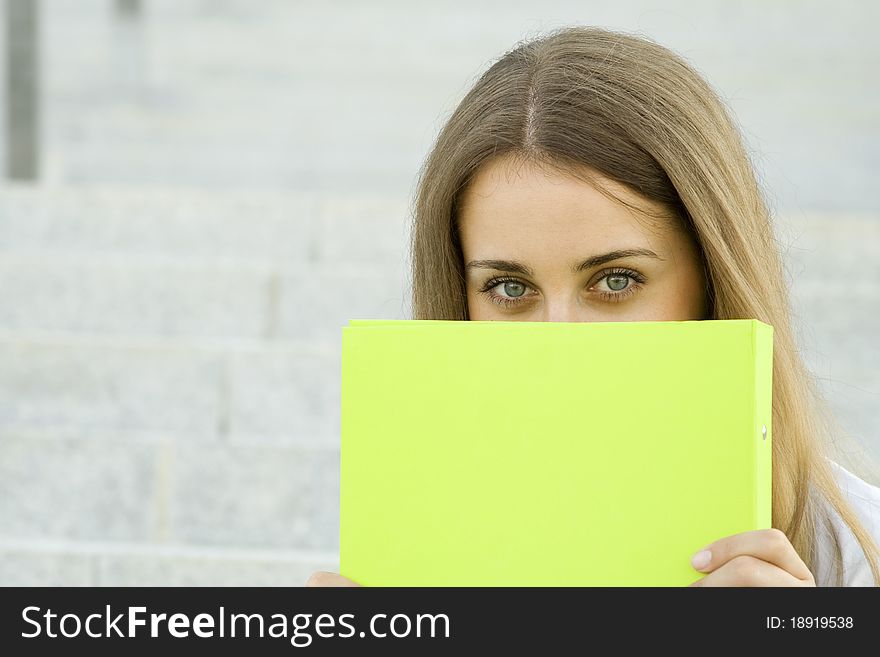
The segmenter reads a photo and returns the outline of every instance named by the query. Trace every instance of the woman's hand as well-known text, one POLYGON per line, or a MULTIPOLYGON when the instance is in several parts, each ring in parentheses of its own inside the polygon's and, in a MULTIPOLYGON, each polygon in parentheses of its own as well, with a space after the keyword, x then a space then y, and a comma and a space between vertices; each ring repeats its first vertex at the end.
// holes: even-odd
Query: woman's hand
MULTIPOLYGON (((720 539, 708 545, 693 557, 692 564, 695 569, 708 574, 688 586, 693 587, 716 586, 767 587, 816 587, 814 578, 783 532, 775 528, 740 533, 720 539)), ((353 587, 361 585, 336 573, 320 571, 311 575, 305 585, 316 587, 353 587)))
POLYGON ((693 556, 692 565, 695 569, 709 574, 693 583, 688 587, 719 586, 763 587, 816 587, 815 579, 782 531, 773 528, 764 530, 748 531, 723 538, 710 544, 693 556))
POLYGON ((311 575, 304 585, 307 587, 357 587, 361 585, 345 577, 335 573, 322 571, 318 571, 311 575))

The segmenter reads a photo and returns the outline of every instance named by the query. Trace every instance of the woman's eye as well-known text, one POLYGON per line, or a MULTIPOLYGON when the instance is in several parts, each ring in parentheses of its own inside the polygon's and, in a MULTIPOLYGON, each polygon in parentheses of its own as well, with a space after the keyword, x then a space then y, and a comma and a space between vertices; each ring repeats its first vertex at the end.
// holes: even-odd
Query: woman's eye
POLYGON ((522 297, 526 297, 526 292, 529 286, 515 279, 493 279, 486 283, 480 292, 488 297, 491 302, 508 308, 518 304, 523 303, 522 297))
POLYGON ((599 281, 604 281, 609 290, 615 292, 619 292, 627 287, 631 279, 631 277, 625 274, 609 274, 599 281))
POLYGON ((522 283, 514 281, 506 281, 498 284, 496 287, 500 288, 506 297, 517 298, 523 296, 527 286, 522 283))
POLYGON ((635 272, 623 271, 609 273, 604 276, 595 284, 591 287, 603 301, 614 302, 619 302, 628 298, 639 290, 644 282, 644 278, 635 272))
MULTIPOLYGON (((638 290, 644 280, 639 274, 627 270, 623 271, 613 271, 606 274, 588 289, 598 295, 603 301, 616 302, 622 300, 638 290)), ((490 301, 508 308, 523 303, 528 296, 527 292, 530 286, 516 279, 493 279, 487 282, 480 292, 488 297, 490 301)))

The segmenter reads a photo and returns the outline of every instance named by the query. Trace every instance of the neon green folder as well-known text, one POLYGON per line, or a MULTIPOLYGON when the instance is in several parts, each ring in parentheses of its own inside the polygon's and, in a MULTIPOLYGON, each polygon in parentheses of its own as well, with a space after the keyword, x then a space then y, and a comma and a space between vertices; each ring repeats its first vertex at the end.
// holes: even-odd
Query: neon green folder
POLYGON ((709 543, 730 534, 771 527, 771 440, 772 327, 755 320, 716 320, 673 322, 552 322, 401 320, 353 320, 342 331, 340 517, 340 573, 366 586, 684 586, 703 576, 690 566, 690 556, 709 543))

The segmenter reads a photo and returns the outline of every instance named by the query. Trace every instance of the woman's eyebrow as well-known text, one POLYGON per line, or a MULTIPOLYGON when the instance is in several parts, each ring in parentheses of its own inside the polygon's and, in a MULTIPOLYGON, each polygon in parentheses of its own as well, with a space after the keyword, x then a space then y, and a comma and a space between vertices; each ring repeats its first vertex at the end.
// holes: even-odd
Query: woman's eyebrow
MULTIPOLYGON (((576 273, 619 259, 629 257, 647 257, 664 260, 651 250, 640 248, 633 249, 622 249, 592 256, 573 266, 571 272, 576 273)), ((476 268, 489 269, 532 276, 534 272, 527 266, 517 261, 499 260, 491 259, 489 260, 475 260, 466 264, 466 272, 476 268)))

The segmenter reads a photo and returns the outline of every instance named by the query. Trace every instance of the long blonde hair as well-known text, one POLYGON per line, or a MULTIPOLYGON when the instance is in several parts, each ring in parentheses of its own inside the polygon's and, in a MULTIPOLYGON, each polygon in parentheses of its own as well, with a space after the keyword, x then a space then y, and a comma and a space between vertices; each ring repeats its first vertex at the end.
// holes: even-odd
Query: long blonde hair
MULTIPOLYGON (((411 236, 412 314, 414 319, 468 320, 468 314, 458 222, 461 196, 477 170, 489 160, 502 155, 550 167, 589 181, 588 171, 595 171, 666 207, 698 244, 707 280, 708 317, 715 319, 755 318, 774 326, 773 409, 773 526, 783 531, 813 573, 817 531, 823 516, 822 503, 828 503, 852 531, 869 562, 875 581, 880 584, 879 549, 841 492, 827 460, 831 415, 798 352, 791 324, 787 282, 767 207, 748 155, 729 111, 707 82, 680 56, 648 38, 584 26, 569 26, 530 41, 521 42, 496 61, 471 88, 446 122, 421 170, 414 203, 411 236)), ((843 558, 838 543, 834 563, 840 584, 843 558)))

